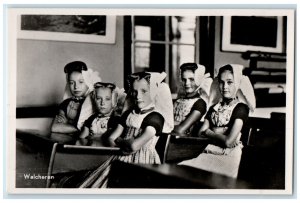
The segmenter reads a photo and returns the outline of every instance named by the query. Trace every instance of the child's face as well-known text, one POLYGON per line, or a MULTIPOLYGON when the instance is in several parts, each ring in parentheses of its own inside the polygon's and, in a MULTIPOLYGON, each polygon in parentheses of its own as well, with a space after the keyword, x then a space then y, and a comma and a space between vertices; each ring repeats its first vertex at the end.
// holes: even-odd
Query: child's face
POLYGON ((219 81, 219 85, 220 91, 223 97, 223 98, 230 99, 235 97, 236 95, 236 88, 235 86, 233 74, 230 71, 226 70, 220 76, 219 81))
POLYGON ((95 100, 98 112, 102 114, 106 114, 110 113, 113 107, 112 100, 112 92, 110 88, 102 87, 100 87, 95 90, 95 100))
POLYGON ((139 108, 141 109, 145 107, 146 107, 152 103, 150 92, 150 87, 148 82, 143 78, 144 79, 136 80, 134 81, 133 86, 133 95, 136 103, 139 108))
POLYGON ((190 94, 194 92, 196 90, 197 86, 195 82, 195 75, 193 71, 191 70, 184 70, 186 71, 182 72, 182 77, 181 77, 184 87, 186 94, 190 94))
POLYGON ((82 75, 82 73, 75 71, 71 73, 70 72, 69 78, 69 82, 68 80, 70 90, 73 96, 80 97, 84 96, 86 93, 88 89, 88 86, 86 84, 82 75))

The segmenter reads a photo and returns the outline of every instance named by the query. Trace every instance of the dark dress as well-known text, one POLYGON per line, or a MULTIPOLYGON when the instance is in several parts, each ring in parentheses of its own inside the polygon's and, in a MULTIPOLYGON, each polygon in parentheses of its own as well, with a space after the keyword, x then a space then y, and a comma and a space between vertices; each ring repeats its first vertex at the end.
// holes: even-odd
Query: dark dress
POLYGON ((69 124, 76 126, 79 118, 81 108, 84 101, 84 98, 81 99, 69 98, 65 100, 59 105, 59 109, 58 113, 55 118, 58 123, 62 123, 69 124), (64 122, 60 121, 59 117, 63 118, 64 122), (60 111, 63 111, 64 113, 63 115, 60 111))

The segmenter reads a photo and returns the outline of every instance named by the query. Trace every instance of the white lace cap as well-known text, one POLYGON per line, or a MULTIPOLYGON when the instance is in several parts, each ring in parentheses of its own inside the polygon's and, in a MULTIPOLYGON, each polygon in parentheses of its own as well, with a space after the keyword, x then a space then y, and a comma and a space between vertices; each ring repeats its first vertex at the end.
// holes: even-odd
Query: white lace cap
POLYGON ((148 72, 151 74, 150 81, 150 92, 152 100, 155 104, 155 109, 160 113, 161 113, 165 120, 165 122, 163 128, 163 132, 165 133, 169 133, 173 130, 174 126, 173 105, 171 93, 169 86, 164 82, 162 82, 166 77, 166 73, 164 72, 160 73, 154 72, 148 72))

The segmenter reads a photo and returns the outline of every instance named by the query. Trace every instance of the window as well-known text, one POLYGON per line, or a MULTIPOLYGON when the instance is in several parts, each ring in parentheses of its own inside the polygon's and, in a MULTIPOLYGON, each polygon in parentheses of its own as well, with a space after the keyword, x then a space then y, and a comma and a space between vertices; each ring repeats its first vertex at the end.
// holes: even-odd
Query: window
POLYGON ((157 72, 165 71, 168 76, 166 81, 170 86, 172 93, 177 93, 177 86, 179 78, 179 67, 182 63, 189 62, 197 62, 199 57, 198 38, 199 34, 198 33, 198 18, 195 16, 131 16, 131 42, 132 40, 131 49, 131 72, 150 71, 159 71, 157 72))

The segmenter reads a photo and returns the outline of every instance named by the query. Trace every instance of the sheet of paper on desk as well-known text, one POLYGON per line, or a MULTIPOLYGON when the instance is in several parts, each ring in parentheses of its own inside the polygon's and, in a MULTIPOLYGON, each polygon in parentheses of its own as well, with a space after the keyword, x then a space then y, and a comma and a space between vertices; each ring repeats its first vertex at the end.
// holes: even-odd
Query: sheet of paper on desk
POLYGON ((256 108, 254 112, 252 113, 251 111, 250 116, 251 117, 268 118, 272 117, 271 116, 272 111, 273 112, 284 113, 286 112, 286 107, 270 107, 268 108, 256 108))
POLYGON ((19 129, 33 129, 40 130, 44 134, 50 132, 50 127, 53 120, 53 118, 49 118, 47 117, 45 118, 20 118, 16 119, 16 128, 19 129))
POLYGON ((272 88, 283 87, 285 91, 286 85, 285 83, 266 83, 258 82, 254 84, 254 89, 267 88, 272 88))
POLYGON ((285 88, 281 86, 277 86, 279 87, 275 87, 269 88, 269 89, 268 93, 271 94, 276 94, 285 93, 285 88))

